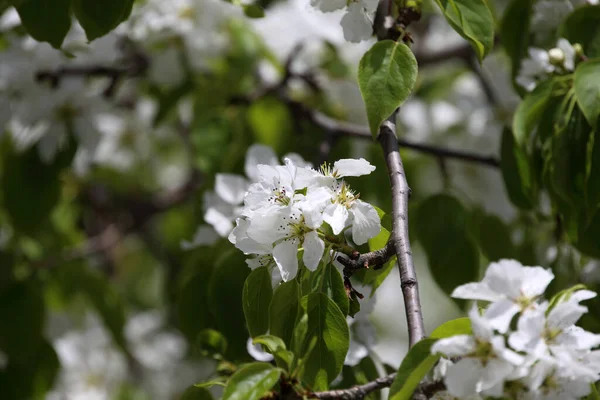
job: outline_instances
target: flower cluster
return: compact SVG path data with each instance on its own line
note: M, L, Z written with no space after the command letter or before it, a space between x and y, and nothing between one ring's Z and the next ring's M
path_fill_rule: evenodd
M379 216L373 206L361 200L342 178L368 175L376 168L364 159L341 159L331 166L325 165L319 170L297 165L287 157L284 166L258 165L258 182L251 185L245 195L243 208L229 239L235 246L246 254L255 255L246 262L252 268L266 266L279 272L284 282L295 278L299 267L298 252L302 249L302 262L309 270L315 271L325 253L325 249L336 251L348 252L350 237L355 244L362 245L381 231L381 224Z
M351 42L358 42L369 39L373 34L373 18L378 4L378 0L362 0L352 1L348 4L347 0L311 0L311 5L316 8L324 12L331 12L337 10L346 9L346 13L343 17L341 21L345 39Z
M203 199L204 220L208 225L200 225L192 240L181 242L182 248L188 250L201 245L212 245L221 237L228 237L234 226L234 222L242 213L244 197L251 184L259 181L259 165L265 165L274 166L279 165L278 159L272 148L259 144L253 144L247 150L244 167L245 177L237 174L221 173L216 174L214 191L205 191ZM303 160L301 156L295 153L288 153L283 157L293 161L296 166L309 167L312 165Z
M557 42L557 46L547 51L543 49L532 47L528 49L529 57L523 60L519 74L515 81L527 91L532 91L536 87L538 82L554 74L565 74L573 72L575 67L577 53L581 46L572 44L564 38L560 38Z
M455 289L452 296L456 298L487 301L491 303L481 315L476 305L469 311L473 335L459 335L437 341L432 348L432 353L440 353L449 358L459 358L455 363L444 359L437 371L443 376L449 395L460 398L499 397L514 399L578 399L590 393L590 384L600 380L600 350L591 350L600 344L600 336L584 330L574 325L588 309L579 302L595 297L596 293L576 287L559 293L550 301L542 301L541 297L554 276L551 271L538 267L525 267L513 260L502 260L491 264L481 282L463 285Z

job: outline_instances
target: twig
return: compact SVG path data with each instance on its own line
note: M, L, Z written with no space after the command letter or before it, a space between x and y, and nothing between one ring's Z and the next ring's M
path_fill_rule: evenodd
M397 110L380 127L378 138L383 149L391 182L392 202L392 230L390 238L394 245L398 261L403 295L404 299L409 336L409 343L411 347L425 337L425 333L418 289L418 283L412 257L408 229L408 201L410 194L410 189L407 183L396 137L395 121Z
M333 390L310 394L308 398L321 399L357 400L365 398L369 394L375 391L391 386L397 375L398 374L394 373L362 385L358 385L347 389ZM444 383L441 381L436 381L432 382L423 382L418 386L413 395L413 400L429 399L436 393L445 389Z
M376 266L375 269L388 261L394 254L394 245L390 240L384 248L371 252L358 255L356 258L348 258L340 256L337 257L337 261L344 266L344 273L347 269L351 275L354 271L367 268L370 266Z
M61 255L52 257L33 263L32 267L36 269L51 269L63 264L92 256L96 254L101 253L110 249L117 245L123 237L115 225L109 225L104 231L97 236L90 238L80 246L64 251Z
M368 127L346 122L336 120L318 111L309 108L300 102L285 97L282 98L291 109L297 118L305 118L326 131L336 136L347 136L371 140L372 136ZM398 139L398 143L401 147L438 157L457 160L479 164L495 168L500 167L500 161L496 158L492 156L486 156L460 150L450 149L433 145L416 143L406 139Z

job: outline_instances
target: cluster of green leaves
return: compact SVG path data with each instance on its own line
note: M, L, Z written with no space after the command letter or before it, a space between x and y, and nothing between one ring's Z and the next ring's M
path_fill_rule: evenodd
M87 38L91 41L108 33L129 17L135 0L109 0L100 2L92 0L6 0L4 1L15 7L27 32L36 40L50 43L55 49L60 47L71 26L72 16L76 17L86 33Z
M508 194L515 205L524 210L531 210L538 207L541 193L548 193L552 202L553 211L562 221L568 238L582 253L595 257L600 257L600 244L595 238L600 230L600 143L597 139L597 125L600 114L600 87L598 78L600 74L600 47L598 39L596 19L587 16L600 15L600 6L586 6L575 11L566 18L560 29L560 34L573 43L580 43L586 58L578 60L574 73L553 76L541 82L531 93L527 93L516 111L512 125L512 132L506 131L503 136L502 153L502 168ZM519 65L523 52L509 42L507 49L515 66Z

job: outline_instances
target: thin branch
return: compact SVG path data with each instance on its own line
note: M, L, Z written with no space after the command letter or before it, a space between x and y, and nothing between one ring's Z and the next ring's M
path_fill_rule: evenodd
M390 238L394 245L397 257L405 306L409 337L409 343L411 347L425 337L425 333L418 289L418 284L411 251L408 228L408 202L410 194L410 189L407 183L397 141L395 122L397 110L380 127L378 138L383 149L391 182L392 202L392 230Z
M347 389L333 390L322 392L314 393L308 398L325 399L330 399L351 400L362 399L372 392L391 386L397 374L394 373L387 376L379 378L375 380L362 385L358 385Z
M302 103L286 97L281 98L291 109L294 114L298 118L305 118L321 128L327 132L336 136L346 136L372 140L372 136L368 127L337 120L330 117L318 111L309 108ZM428 144L417 143L406 139L398 139L398 144L403 148L409 149L433 156L449 159L453 159L468 162L479 164L495 168L500 167L500 162L496 157L481 155L465 151L446 148Z
M375 391L391 386L397 375L396 372L387 376L379 378L375 380L362 385L358 385L347 389L332 390L323 392L313 393L308 398L321 399L357 400L365 398L366 396ZM435 381L433 382L423 382L418 386L413 395L413 400L429 399L436 393L446 389L443 381Z
M71 249L65 250L62 254L39 261L32 264L32 267L36 269L50 269L66 263L90 257L97 254L107 251L114 247L122 240L123 236L115 225L109 225L103 232L96 236L89 239L81 245Z
M386 263L394 254L394 245L390 240L384 248L371 252L358 255L358 257L348 258L341 256L337 256L337 261L344 266L344 273L346 274L347 269L351 276L351 273L357 270L369 268L369 266L375 266L376 269Z

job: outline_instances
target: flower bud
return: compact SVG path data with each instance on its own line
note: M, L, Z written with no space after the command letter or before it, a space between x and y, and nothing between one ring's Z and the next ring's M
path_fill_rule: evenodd
M563 50L559 48L553 48L548 51L549 60L550 64L554 65L555 66L561 66L563 65L566 58Z
M576 42L573 46L575 53L577 57L581 57L584 56L583 48L581 44L577 43Z

